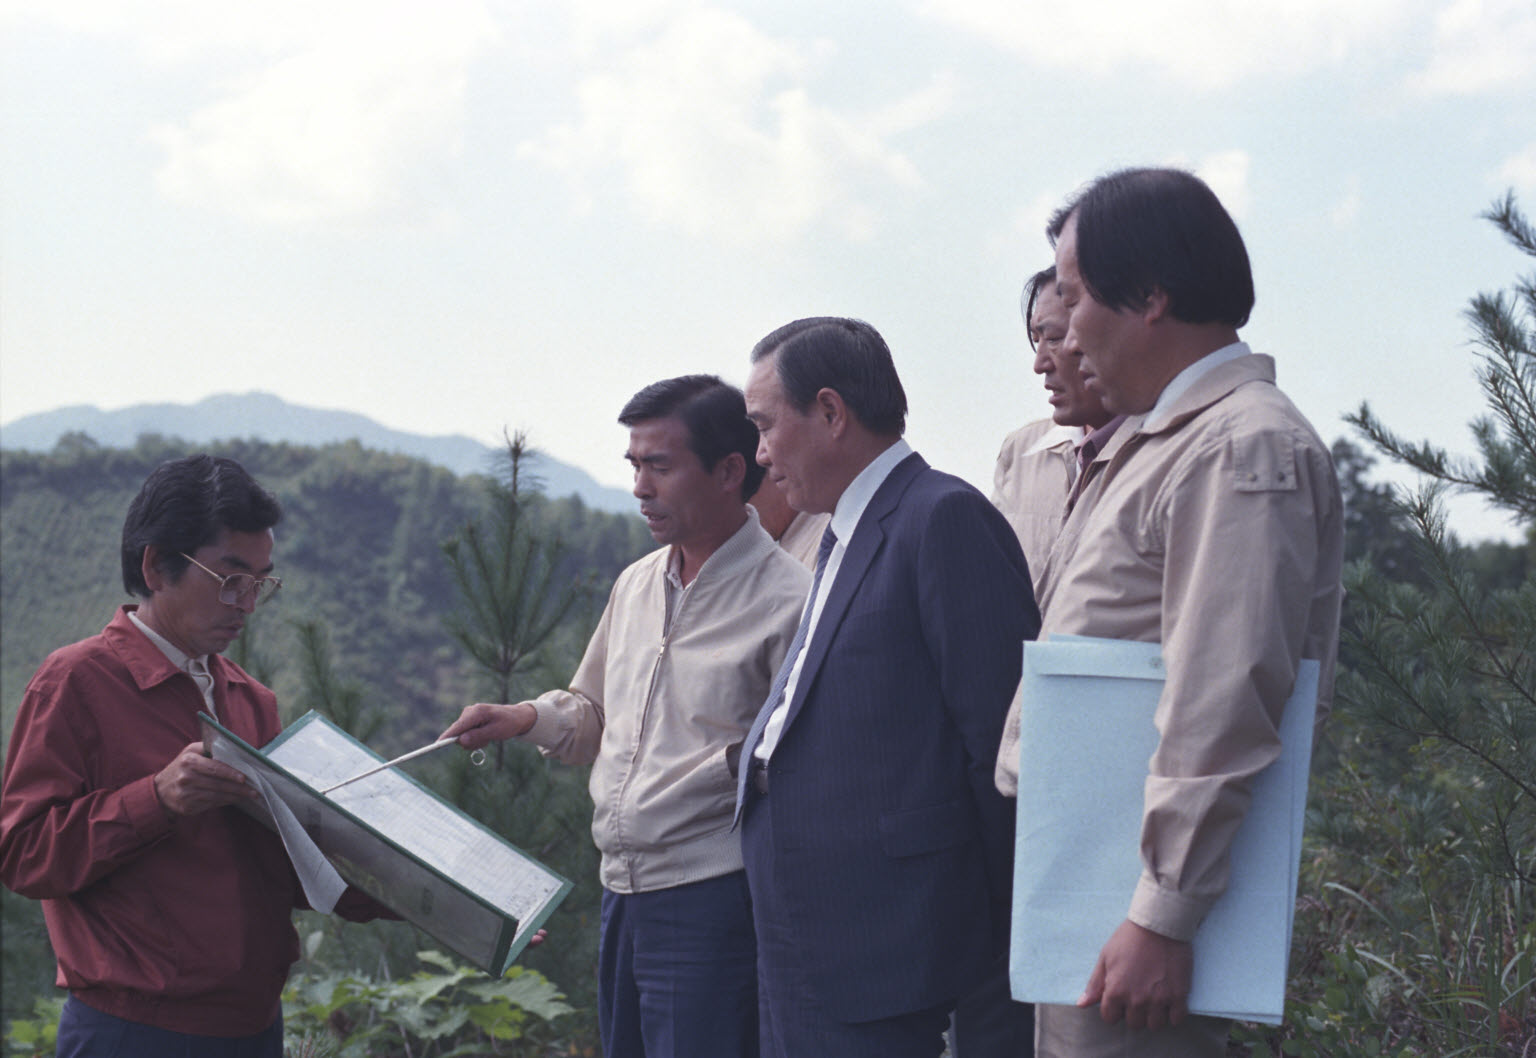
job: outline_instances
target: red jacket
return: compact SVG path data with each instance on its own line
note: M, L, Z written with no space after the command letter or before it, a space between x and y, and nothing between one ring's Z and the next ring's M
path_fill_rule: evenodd
M200 735L196 716L205 707L199 688L132 624L124 606L101 634L59 650L47 658L29 685L17 715L0 794L0 881L21 895L41 899L58 966L58 982L96 1010L177 1032L236 1037L261 1031L279 1014L281 990L299 948L289 912L306 904L280 838L234 806L171 821L154 794L153 775ZM263 746L281 731L273 694L231 661L210 657L221 722L252 745Z

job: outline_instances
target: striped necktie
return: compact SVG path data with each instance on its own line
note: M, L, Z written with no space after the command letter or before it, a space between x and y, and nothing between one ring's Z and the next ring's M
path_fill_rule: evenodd
M806 641L820 584L829 556L838 539L829 524L823 535L818 551L812 583L799 624L772 684L766 699L744 741L738 766L736 822L739 822L741 809L744 802L747 777L753 764L752 755L761 740L763 731L770 717L781 702L791 673Z

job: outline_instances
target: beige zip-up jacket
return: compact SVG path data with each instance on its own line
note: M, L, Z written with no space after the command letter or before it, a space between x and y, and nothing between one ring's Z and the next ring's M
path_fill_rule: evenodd
M1321 661L1320 719L1331 701L1341 601L1342 503L1328 448L1275 384L1273 359L1250 354L1214 368L1174 401L1155 430L1133 417L1120 428L1125 440L1073 509L1043 574L1041 635L1074 634L1162 643L1167 679L1153 719L1161 735L1146 781L1141 851L1144 868L1127 917L1169 938L1189 939L1227 882L1229 844L1247 809L1251 778L1278 755L1278 718L1303 657ZM1000 791L1017 794L1018 702L1005 728L996 777Z
M1076 471L1076 444L1084 436L1081 427L1058 427L1049 417L1022 426L1008 435L1001 446L994 469L994 487L990 502L1005 516L1019 540L1037 596L1041 588L1045 562L1060 531L1066 511L1066 503Z
M609 891L626 894L651 891L715 877L742 868L739 834L731 832L736 784L727 764L726 749L742 740L763 702L796 629L811 573L770 539L749 507L747 523L710 556L678 601L666 630L666 573L671 547L651 553L621 572L569 690L549 691L534 701L537 721L521 738L565 763L592 763L589 787L594 804L593 837L601 853L600 880Z

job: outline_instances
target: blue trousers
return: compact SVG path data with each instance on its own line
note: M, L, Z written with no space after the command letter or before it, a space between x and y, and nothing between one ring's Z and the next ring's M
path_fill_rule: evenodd
M758 1058L756 954L751 907L744 872L642 894L603 893L599 962L599 1019L605 1058Z
M283 1058L283 1028L280 1016L265 1030L253 1036L233 1038L183 1034L123 1019L101 1012L71 996L66 1001L58 1029L56 1058Z

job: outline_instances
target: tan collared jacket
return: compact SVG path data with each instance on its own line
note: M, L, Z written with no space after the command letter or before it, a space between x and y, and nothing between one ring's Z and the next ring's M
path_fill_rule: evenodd
M671 548L658 549L630 566L617 578L608 604L568 690L549 691L535 700L536 723L522 738L565 763L592 763L589 787L594 802L593 837L601 853L600 880L608 890L625 894L652 891L715 877L742 868L739 835L731 831L737 785L727 763L726 748L741 741L761 706L795 631L811 573L771 539L750 510L746 524L710 557L677 602L666 633L666 570Z
M778 540L779 546L798 560L808 569L814 569L822 538L831 518L830 513L814 513L798 512Z
M1038 595L1046 559L1061 528L1075 471L1076 455L1074 441L1066 427L1058 430L1051 419L1045 418L1028 424L1010 433L1005 439L997 457L991 501L1010 523L1024 552L1034 587ZM1052 443L1052 430L1059 434Z
M1041 580L1042 638L1055 633L1161 642L1168 677L1153 719L1162 736L1147 777L1141 849L1144 870L1127 917L1165 936L1188 940L1227 882L1229 844L1247 809L1250 781L1278 754L1277 722L1302 657L1321 661L1319 719L1331 701L1341 599L1342 503L1328 448L1275 385L1273 359L1252 354L1214 368L1176 401L1155 431L1133 417L1118 431L1125 439L1071 513ZM1004 733L996 780L1003 793L1017 793L1017 702Z

